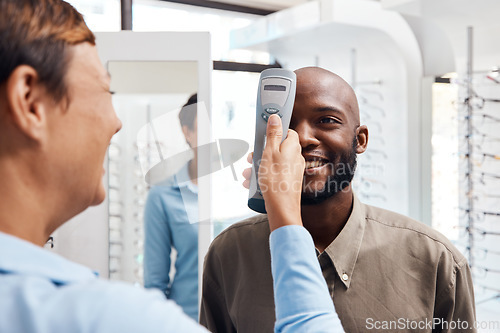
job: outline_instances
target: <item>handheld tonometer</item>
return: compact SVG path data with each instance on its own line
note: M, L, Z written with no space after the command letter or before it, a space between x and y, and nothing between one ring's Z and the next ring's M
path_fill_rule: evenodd
M276 114L281 118L283 131L283 135L282 142L286 137L290 122L295 99L296 87L296 76L294 72L288 70L275 68L264 70L260 76L257 98L256 111L256 121L255 140L253 156L252 171L250 181L250 191L248 205L252 210L262 213L266 213L264 200L259 187L257 177L262 156L266 140L266 133L267 121L272 114Z

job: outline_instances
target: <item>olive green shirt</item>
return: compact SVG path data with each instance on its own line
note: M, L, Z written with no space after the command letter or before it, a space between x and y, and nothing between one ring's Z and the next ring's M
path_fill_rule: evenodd
M465 258L442 234L419 222L395 213L363 204L354 196L353 210L341 233L318 257L323 274L331 293L335 293L334 304L346 332L477 332L465 328L474 326L475 314L473 287L469 267ZM260 215L230 226L214 240L205 259L203 279L203 295L200 314L200 322L213 332L265 333L273 331L275 318L269 244L269 228L266 215Z

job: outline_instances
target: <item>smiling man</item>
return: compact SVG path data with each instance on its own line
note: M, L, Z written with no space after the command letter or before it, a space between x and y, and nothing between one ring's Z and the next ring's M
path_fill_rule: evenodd
M472 328L475 318L473 288L469 268L466 260L443 235L423 224L392 212L362 204L353 193L351 183L356 165L356 155L367 150L368 128L360 123L358 105L354 91L341 77L315 66L296 70L297 80L296 97L290 127L297 132L305 162L301 203L289 206L287 210L302 222L313 238L321 268L337 311L346 332L369 332L382 327L384 332L448 332L453 323L466 322ZM264 333L273 331L275 309L268 238L269 238L268 215L260 215L229 227L213 241L205 261L201 315L201 323L214 332ZM266 200L266 208L268 212L284 202ZM281 188L294 188L290 184ZM249 169L244 176L249 179ZM285 192L276 195L286 196Z

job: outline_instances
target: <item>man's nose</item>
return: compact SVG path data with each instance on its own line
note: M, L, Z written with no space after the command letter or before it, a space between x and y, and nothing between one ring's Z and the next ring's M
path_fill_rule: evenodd
M314 130L308 122L304 121L304 122L297 123L294 129L298 134L300 143L302 148L305 148L312 145L312 146L316 146L320 143L318 139L317 139L315 135Z

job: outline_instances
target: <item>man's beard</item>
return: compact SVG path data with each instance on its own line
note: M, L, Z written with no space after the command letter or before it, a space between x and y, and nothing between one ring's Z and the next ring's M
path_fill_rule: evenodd
M351 182L354 176L355 170L357 163L357 155L356 151L357 145L357 137L355 136L352 143L352 149L347 153L341 155L339 162L334 165L333 170L333 175L329 176L324 186L321 190L315 190L314 193L306 193L303 188L301 199L301 204L306 205L310 205L319 204L345 189ZM304 181L304 186L308 186L307 185Z

